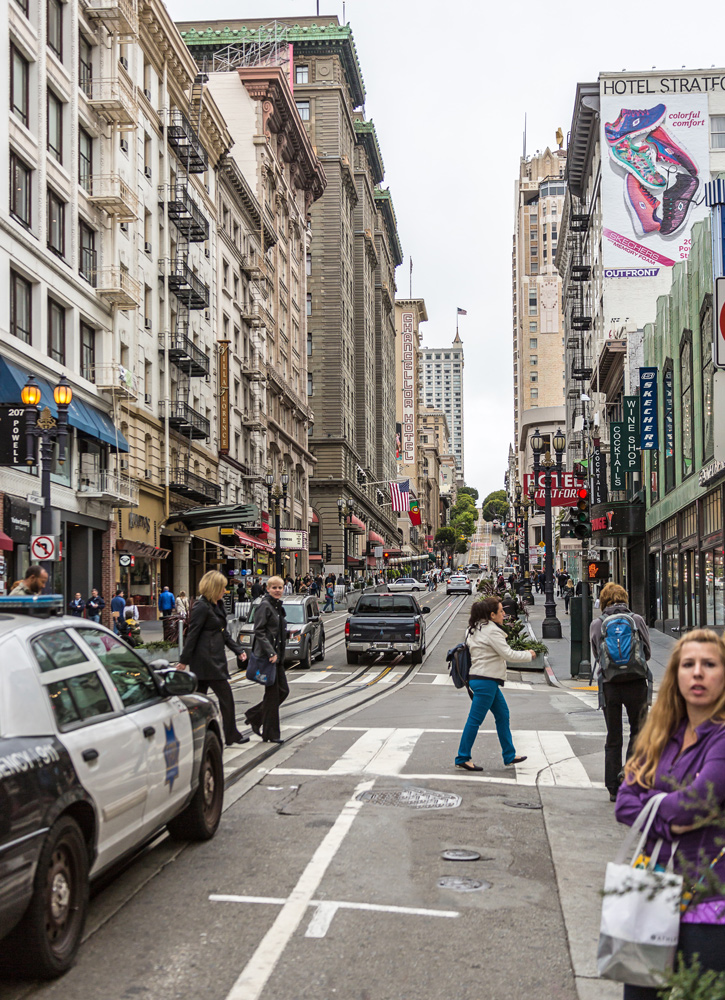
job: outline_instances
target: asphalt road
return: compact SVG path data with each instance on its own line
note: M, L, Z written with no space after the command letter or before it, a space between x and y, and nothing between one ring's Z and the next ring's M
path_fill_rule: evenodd
M473 752L485 771L471 776L452 766L469 700L447 682L445 651L462 638L470 599L428 594L428 654L422 665L347 667L342 639L345 612L326 617L327 658L308 672L291 670L291 697L282 710L285 746L271 749L257 741L224 753L228 787L225 813L218 835L208 844L183 847L163 838L93 897L85 942L73 970L51 984L0 982L0 1000L191 1000L299 1000L311 997L333 1000L569 1000L619 997L621 990L593 979L602 871L619 838L602 780L603 723L587 692L550 687L541 673L512 672L505 688L517 750L530 758L517 768L504 767L492 722L486 719ZM239 716L259 691L240 678L234 684ZM467 862L443 860L442 851L469 848L481 859ZM449 878L474 880L465 892L440 882Z

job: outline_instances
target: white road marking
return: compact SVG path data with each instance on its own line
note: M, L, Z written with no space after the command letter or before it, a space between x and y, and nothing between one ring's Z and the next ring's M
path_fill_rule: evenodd
M360 782L356 787L332 827L324 838L277 916L227 996L227 1000L258 1000L271 976L279 959L303 918L306 911L329 866L340 847L354 820L364 803L358 799L359 794L374 787L374 779Z
M395 728L370 728L329 768L330 775L353 774L359 774L364 772L367 766L381 750L386 740L394 734Z
M546 757L549 763L554 784L568 787L591 788L592 783L582 763L576 756L565 734L552 733L540 731L539 738Z
M336 912L341 909L430 917L455 918L460 915L458 911L429 909L414 907L365 903L359 903L348 901L310 900L307 906L316 908L305 933L305 937L320 938L325 936ZM227 902L284 905L288 900L278 898L220 894L211 894L209 900L215 902Z
M522 781L517 777L510 778L471 773L458 769L453 773L408 773L389 775L377 775L381 777L395 777L409 781L438 781L443 782L454 781L477 782L508 785L535 785L534 781ZM302 769L281 767L270 770L267 774L275 776L330 777L330 771L319 769ZM605 788L604 782L590 781L586 788ZM556 782L562 787L567 787L564 782ZM521 765L516 765L517 771ZM583 787L579 785L573 787Z

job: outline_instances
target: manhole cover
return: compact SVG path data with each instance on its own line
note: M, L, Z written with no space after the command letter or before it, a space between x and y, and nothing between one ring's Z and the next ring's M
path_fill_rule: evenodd
M461 892L469 892L491 888L491 883L486 881L472 878L452 876L446 876L439 879L437 883L438 887Z
M441 793L419 788L406 788L401 790L373 790L362 792L357 796L358 800L378 805L404 807L416 809L447 809L459 807L461 800L460 796L450 793Z
M540 804L525 802L519 802L507 801L503 803L507 806L514 808L534 810L540 810L544 807Z
M482 856L477 852L469 850L459 849L452 849L442 852L442 858L445 860L462 862L463 861L478 861Z

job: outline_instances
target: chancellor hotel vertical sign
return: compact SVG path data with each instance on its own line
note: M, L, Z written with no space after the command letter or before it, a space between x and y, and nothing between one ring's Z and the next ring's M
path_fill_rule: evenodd
M230 341L219 341L219 451L225 454L229 453L230 437L229 423L230 411L229 388L229 353Z
M402 385L403 389L402 412L402 464L415 466L416 456L415 410L416 404L414 321L414 314L410 312L402 312L402 323L401 343L402 353Z

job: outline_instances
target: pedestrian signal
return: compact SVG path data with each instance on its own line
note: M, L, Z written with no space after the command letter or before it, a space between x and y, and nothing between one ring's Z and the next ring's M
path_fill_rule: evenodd
M590 520L590 497L588 488L585 486L579 486L576 492L577 499L574 516L574 534L576 538L584 540L592 536L592 530Z
M593 560L588 562L587 567L588 578L590 582L598 582L609 580L610 576L609 563L600 561Z

